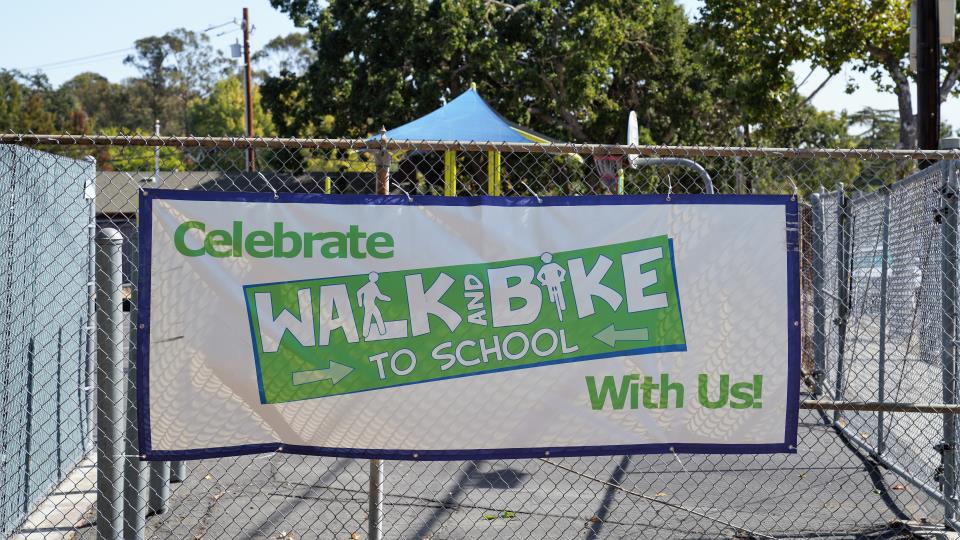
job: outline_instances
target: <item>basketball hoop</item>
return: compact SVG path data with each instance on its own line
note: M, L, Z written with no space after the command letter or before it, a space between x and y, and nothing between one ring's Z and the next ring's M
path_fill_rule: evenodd
M620 172L623 168L623 156L594 156L593 158L597 173L601 183L610 191L614 193L618 192Z

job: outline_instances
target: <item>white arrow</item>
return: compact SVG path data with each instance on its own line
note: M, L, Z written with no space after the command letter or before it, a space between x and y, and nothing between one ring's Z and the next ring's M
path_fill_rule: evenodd
M613 348L618 341L647 341L649 338L649 333L646 328L628 329L617 330L614 324L611 324L594 335L595 338Z
M334 385L341 381L346 376L353 371L353 368L330 360L330 367L326 369L322 369L294 372L292 376L292 384L294 386L326 380L331 380Z

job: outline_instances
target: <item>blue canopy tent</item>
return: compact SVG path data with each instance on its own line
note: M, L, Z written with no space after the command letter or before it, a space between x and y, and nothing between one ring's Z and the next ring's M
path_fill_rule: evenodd
M418 140L474 142L542 143L551 143L556 141L508 120L495 111L477 92L474 84L470 89L429 114L386 132L386 137L392 140ZM487 165L488 195L501 195L501 156L499 151L489 151ZM444 155L444 195L456 195L457 160L455 151L447 150Z

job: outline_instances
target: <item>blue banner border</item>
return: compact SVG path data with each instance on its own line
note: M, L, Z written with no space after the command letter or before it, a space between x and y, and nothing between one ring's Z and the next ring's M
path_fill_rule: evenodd
M139 257L137 343L137 369L138 443L142 458L148 460L191 460L274 452L308 455L370 459L375 458L397 460L454 460L594 456L630 454L679 453L739 454L795 453L797 444L800 380L799 208L796 198L788 195L694 195L690 194L608 195L549 197L464 197L381 195L334 195L303 193L263 193L144 189L139 194ZM153 200L176 200L269 203L293 203L412 206L490 206L513 207L688 204L714 205L718 204L783 206L785 212L787 256L788 320L788 387L784 442L765 444L658 443L630 445L443 450L333 448L283 444L279 442L186 450L152 450L149 398L149 365L152 216Z

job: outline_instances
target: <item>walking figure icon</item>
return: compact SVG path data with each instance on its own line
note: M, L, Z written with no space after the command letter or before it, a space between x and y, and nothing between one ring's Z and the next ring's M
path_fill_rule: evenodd
M564 294L561 285L565 280L566 272L560 264L553 262L553 257L551 253L546 252L541 255L541 259L544 263L537 275L537 279L542 286L547 288L549 302L556 304L559 320L563 322L563 312L566 308Z
M368 276L369 282L360 288L357 292L357 301L363 310L364 314L362 327L364 339L369 337L371 327L376 323L377 331L380 337L386 335L387 329L382 314L376 302L379 300L390 302L391 298L383 294L376 283L379 277L378 272L370 272Z

